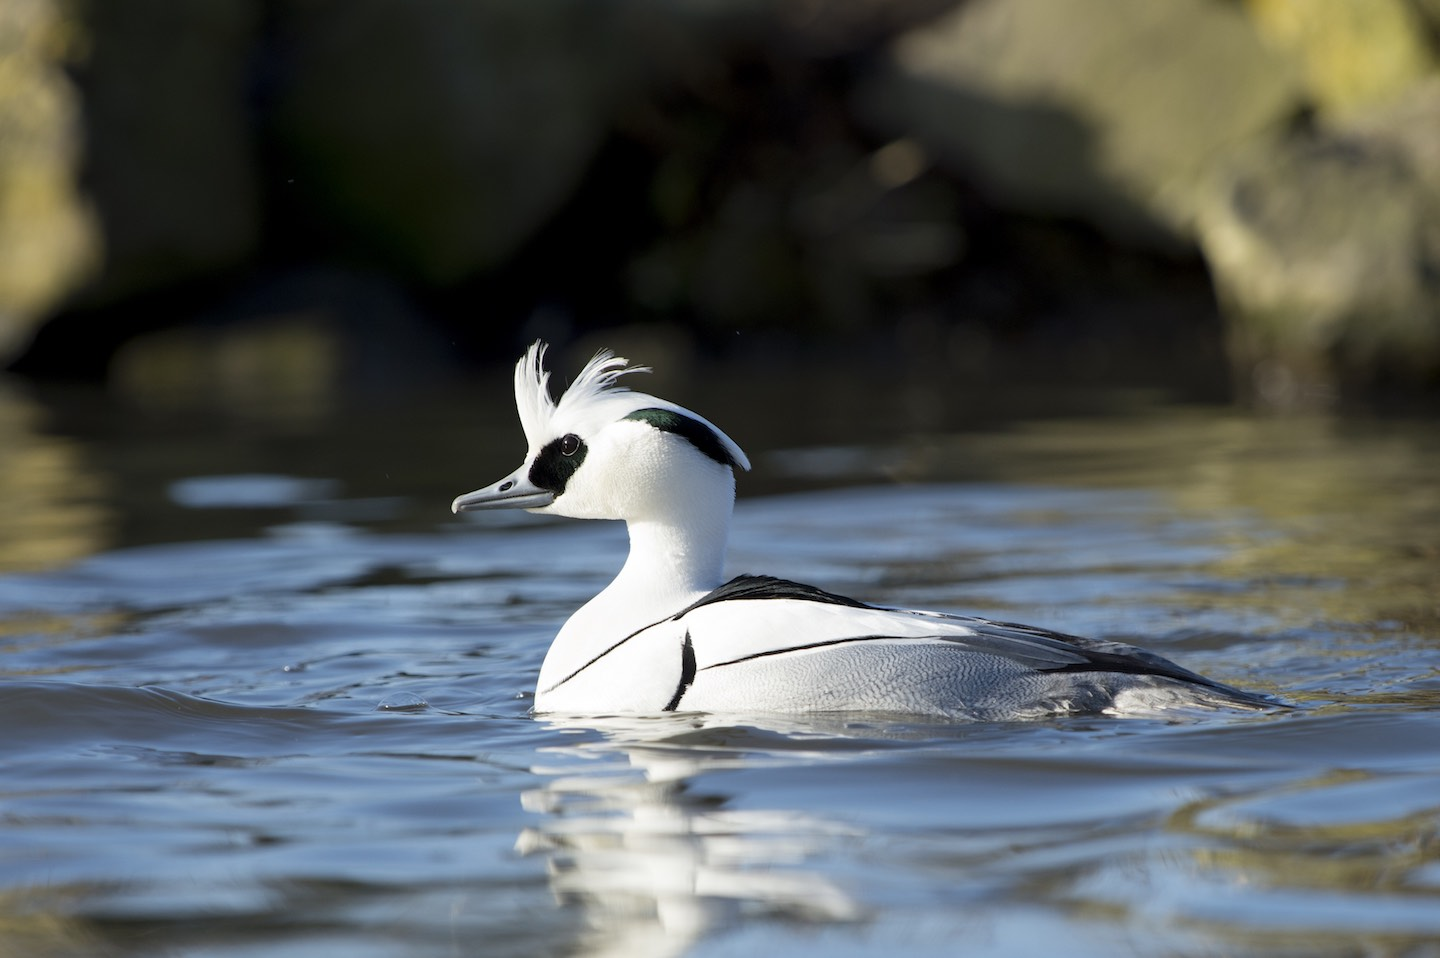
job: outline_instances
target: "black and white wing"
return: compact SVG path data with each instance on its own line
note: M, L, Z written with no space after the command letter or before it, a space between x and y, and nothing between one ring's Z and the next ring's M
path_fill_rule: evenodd
M749 707L810 710L862 708L988 717L1115 709L1121 693L1164 691L1162 698L1196 706L1265 707L1274 703L1202 677L1158 655L1121 643L1092 640L1025 626L972 617L876 607L806 585L768 577L742 576L724 585L673 618L685 627L687 680L670 707L705 710L723 702L743 702ZM1169 706L1156 700L1144 708Z

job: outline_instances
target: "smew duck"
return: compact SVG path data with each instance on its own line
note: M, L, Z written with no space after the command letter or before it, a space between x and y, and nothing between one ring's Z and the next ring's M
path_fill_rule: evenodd
M622 386L619 377L648 370L603 350L593 357L557 401L550 395L545 343L536 342L518 362L514 374L515 399L528 448L523 465L499 482L455 498L452 511L509 508L578 518L624 520L629 534L629 555L614 581L570 617L553 641L541 667L533 704L536 712L596 713L877 711L976 720L1011 720L1070 713L1151 714L1173 709L1262 709L1277 702L1219 683L1135 646L968 616L879 606L764 574L722 578L737 470L749 470L748 457L732 439L707 419L677 404Z

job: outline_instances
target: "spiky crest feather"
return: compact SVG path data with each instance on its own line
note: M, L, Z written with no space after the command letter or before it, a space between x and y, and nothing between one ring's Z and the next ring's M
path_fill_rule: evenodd
M527 442L533 450L567 430L585 431L620 419L633 410L650 407L669 409L697 420L713 430L740 466L749 470L748 459L736 443L706 419L672 402L631 390L617 382L622 375L651 371L649 366L630 366L627 358L615 356L609 349L602 349L593 356L557 401L552 398L549 388L550 375L544 364L549 344L537 339L516 364L514 375L516 407Z
M579 374L557 401L552 398L549 389L550 374L543 364L549 344L536 340L515 366L514 381L517 409L527 441L534 447L550 437L551 426L556 417L571 414L599 401L631 394L631 390L617 384L618 377L631 373L652 371L647 366L628 366L628 360L605 349L600 350L588 361Z
M548 345L538 340L527 349L514 368L514 389L518 415L528 443L533 447L538 444L553 413L555 405L549 393L549 374L543 366Z

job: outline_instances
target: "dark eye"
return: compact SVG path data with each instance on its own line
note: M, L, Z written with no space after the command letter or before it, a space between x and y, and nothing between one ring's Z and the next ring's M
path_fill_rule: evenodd
M567 434L560 439L559 449L562 454L567 457L574 456L580 448L581 444L580 438L574 434Z

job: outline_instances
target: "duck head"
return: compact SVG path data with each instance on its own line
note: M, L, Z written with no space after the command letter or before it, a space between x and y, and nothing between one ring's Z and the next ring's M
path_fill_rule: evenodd
M514 378L517 412L529 447L523 464L510 475L489 486L457 497L451 505L454 512L501 508L521 508L531 512L582 518L637 520L657 518L683 509L700 498L714 498L723 486L727 509L734 492L733 469L749 469L749 461L737 444L706 419L678 405L619 385L619 376L650 370L604 350L595 355L557 401L550 396L548 371L544 367L547 345L537 341L516 364Z

